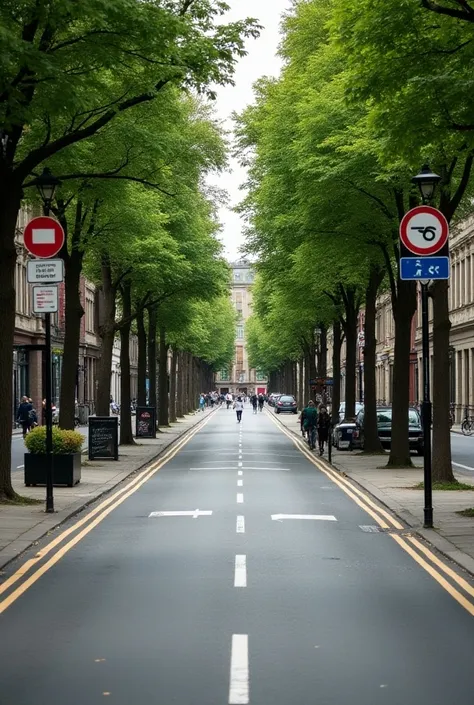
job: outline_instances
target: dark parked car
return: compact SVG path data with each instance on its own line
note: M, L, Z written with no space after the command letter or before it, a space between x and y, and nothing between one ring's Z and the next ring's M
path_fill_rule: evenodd
M410 450L415 451L421 456L424 455L423 430L420 413L415 409L410 407L408 415L408 426ZM386 449L390 449L391 444L392 426L392 407L377 407L377 421L378 433L382 446ZM356 430L353 434L353 440L352 447L364 447L364 410L361 410L356 418Z
M286 395L282 394L276 402L275 406L275 410L277 414L282 413L297 413L297 403L295 397L291 395Z

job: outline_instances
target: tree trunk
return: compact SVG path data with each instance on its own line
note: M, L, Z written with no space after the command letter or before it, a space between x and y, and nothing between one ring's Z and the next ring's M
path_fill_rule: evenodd
M106 261L102 265L102 289L103 317L100 323L99 331L101 338L101 346L98 370L97 411L97 416L108 416L110 413L110 400L111 372L114 342L116 330L115 313L116 315L116 290L112 283L112 275L110 266Z
M432 476L434 482L451 482L455 480L452 469L450 428L449 419L450 406L449 341L451 324L449 316L448 295L448 281L437 281L433 287L433 368L432 372L433 406L433 433Z
M164 327L160 327L159 361L159 426L169 426L169 406L168 383L168 346L166 342L166 332Z
M383 279L384 274L378 268L372 267L370 273L365 299L365 317L364 332L365 336L364 355L364 451L368 453L382 453L383 449L378 435L376 405L376 301L378 289Z
M62 429L75 429L75 396L77 373L79 361L79 352L81 328L81 322L84 312L80 296L80 279L82 270L83 254L73 243L71 254L65 261L65 328L63 362L61 378L60 401L59 405L60 415L59 424Z
M15 271L17 254L14 239L17 219L21 203L21 190L13 185L10 172L0 168L0 307L2 318L2 326L0 338L0 391L2 402L0 406L0 499L15 499L17 495L13 489L11 481L11 446L13 398L12 372L13 368L13 353L15 322Z
M138 406L146 406L146 388L147 354L147 340L144 317L144 312L142 309L138 311L137 318L138 357L137 366L137 402Z
M180 418L184 416L185 400L185 382L186 376L185 365L186 365L184 352L180 351L178 353L178 363L177 386L177 417Z
M176 422L177 418L177 365L178 353L177 349L173 346L172 351L170 375L170 384L169 407L169 419L171 423Z
M324 378L327 377L327 327L324 323L319 325L320 331L320 341L319 366L319 370L320 376Z
M304 358L300 358L298 365L298 387L297 396L298 406L300 409L304 407Z
M345 419L352 419L355 415L356 391L356 374L357 340L357 322L358 306L355 300L355 291L349 288L344 294L345 319L343 325L346 341L346 365L345 388Z
M333 322L333 356L332 360L333 374L332 414L332 422L335 426L339 421L339 411L341 395L341 348L342 344L341 325L339 320Z
M392 435L390 455L387 467L412 467L410 454L408 432L409 382L412 319L416 309L416 284L412 282L405 282L399 281L396 301L394 302L392 296L392 304L395 326L395 340L392 401Z
M130 344L131 318L131 286L130 282L124 282L121 287L122 309L122 315L125 322L121 324L120 331L121 348L120 355L121 377L120 383L121 389L120 424L120 445L135 445L132 428L131 417L131 388L130 381L131 377L130 362Z
M157 379L156 375L157 361L157 350L156 346L157 326L157 311L155 307L148 309L148 366L149 388L149 405L157 410Z

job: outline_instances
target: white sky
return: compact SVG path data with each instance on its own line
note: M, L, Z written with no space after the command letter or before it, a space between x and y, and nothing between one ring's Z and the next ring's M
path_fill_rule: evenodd
M227 0L231 9L224 19L233 21L247 17L255 17L264 28L258 40L249 39L247 43L248 55L239 62L234 78L235 86L222 87L217 90L218 96L214 106L218 117L223 120L226 128L231 131L234 127L230 117L234 111L239 113L249 104L253 102L252 84L263 75L278 75L282 63L276 54L280 39L279 28L281 14L291 6L291 0ZM221 237L225 247L225 255L231 262L239 258L238 249L243 243L242 228L243 224L238 214L232 212L231 208L241 201L244 194L238 188L246 179L246 174L236 160L231 160L228 172L210 178L209 183L227 191L229 195L229 206L220 209L219 216L223 229Z

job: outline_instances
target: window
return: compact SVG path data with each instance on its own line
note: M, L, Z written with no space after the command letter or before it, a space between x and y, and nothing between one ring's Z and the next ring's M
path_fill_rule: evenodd
M95 333L95 327L94 304L94 300L90 295L86 295L85 309L86 325L86 331L91 333Z
M243 347L241 346L237 346L236 351L236 364L241 367L242 367L243 363Z
M220 380L222 381L226 381L230 380L230 374L228 369L227 368L223 368L220 372Z
M241 281L241 272L236 270L234 272L234 280L237 281Z
M23 315L30 315L29 306L29 287L27 281L27 273L26 266L18 262L16 263L15 278L15 304L16 312Z
M257 369L256 373L256 377L257 381L266 381L266 377L265 373L261 370Z
M242 324L238 324L236 327L236 338L240 340L242 340L244 337L244 327Z

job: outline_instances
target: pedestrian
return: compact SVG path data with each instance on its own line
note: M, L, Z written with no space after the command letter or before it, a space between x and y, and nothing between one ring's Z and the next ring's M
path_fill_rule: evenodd
M319 408L319 413L317 423L319 451L321 457L324 452L324 445L328 442L331 423L331 420L326 407L324 404L321 404Z
M36 410L34 407L33 400L29 397L28 401L32 408L29 414L31 423L30 426L33 428L37 426L38 426L38 418Z
M237 418L237 422L240 423L242 418L243 406L242 398L239 396L234 403L234 408L236 411Z
M227 409L229 409L233 401L232 395L229 391L226 395L226 401Z
M19 405L17 412L17 422L21 424L23 433L23 437L25 438L31 427L31 423L30 412L32 411L33 407L26 396L23 396Z
M253 413L257 415L258 396L254 393L251 398L251 402L253 409Z
M261 412L263 411L264 403L264 398L263 394L260 393L258 397L258 401L259 411Z
M206 401L205 397L203 393L201 393L199 401L199 407L200 411L204 412L204 409Z
M313 400L309 400L307 406L303 410L301 416L302 423L303 429L308 435L308 442L312 450L315 448L315 438L317 426L317 418L318 414Z

